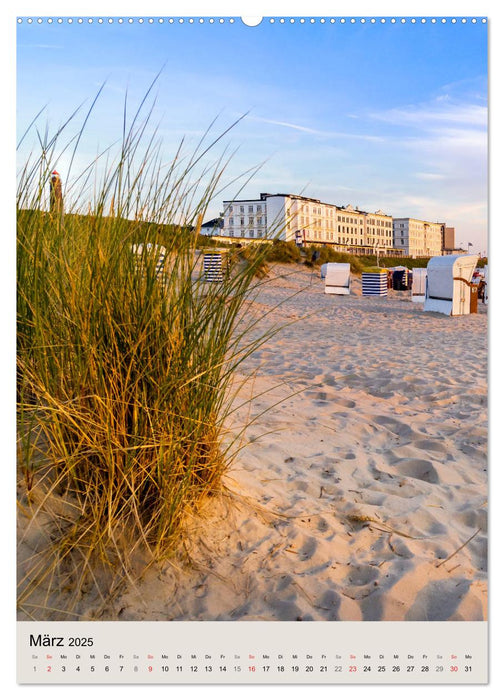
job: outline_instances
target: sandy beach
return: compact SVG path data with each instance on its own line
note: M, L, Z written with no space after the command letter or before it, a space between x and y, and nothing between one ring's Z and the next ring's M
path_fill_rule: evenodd
M487 620L487 307L479 303L478 314L458 318L423 312L422 305L412 303L408 292L389 291L388 298L362 297L359 278L353 277L350 297L326 295L318 272L301 265L273 265L248 312L257 319L257 334L276 324L284 326L242 365L237 383L249 376L236 397L236 409L228 426L230 441L250 418L254 420L240 439L240 448L224 481L224 493L210 501L201 516L190 521L179 559L155 568L105 606L85 595L77 611L80 619L143 620Z
M411 303L408 292L389 291L388 298L361 297L359 278L353 278L351 297L327 296L318 274L301 265L275 265L251 309L259 321L258 332L274 324L287 324L242 366L244 376L254 372L236 399L237 408L252 395L258 397L235 412L229 434L236 433L247 419L254 418L225 482L225 494L211 502L204 517L191 523L186 549L192 565L170 563L149 572L139 585L118 598L113 610L103 613L119 620L487 620L487 308L480 303L478 313L459 318L423 312L421 304Z

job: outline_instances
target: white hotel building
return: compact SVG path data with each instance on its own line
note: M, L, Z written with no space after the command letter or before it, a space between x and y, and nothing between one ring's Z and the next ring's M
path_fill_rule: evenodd
M261 193L260 199L224 201L224 221L222 236L249 239L279 238L288 241L301 241L305 244L330 244L337 249L359 252L373 252L378 248L382 250L393 250L393 218L380 210L374 213L365 212L349 205L345 207L324 203L319 200L290 194L273 194Z
M393 235L394 247L403 250L405 256L412 257L429 257L442 255L443 249L443 239L445 223L434 223L411 218L393 218Z

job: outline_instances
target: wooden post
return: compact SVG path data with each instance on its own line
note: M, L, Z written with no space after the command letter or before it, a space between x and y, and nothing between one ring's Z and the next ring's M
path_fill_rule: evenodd
M51 173L50 186L50 212L55 218L61 222L63 217L63 206L62 187L61 178L58 172L55 170Z

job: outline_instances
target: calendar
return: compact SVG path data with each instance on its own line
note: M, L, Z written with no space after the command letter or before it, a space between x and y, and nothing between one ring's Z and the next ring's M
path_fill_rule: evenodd
M60 623L41 625L18 623L18 682L23 683L231 683L259 684L284 683L382 683L483 684L487 682L487 623L460 623L454 631L447 623L312 623L304 626L288 623L157 623L103 623L71 625Z
M97 684L371 684L480 685L488 683L488 341L490 273L488 231L488 18L475 15L311 15L262 16L144 16L140 14L73 16L17 16L17 126L17 680L20 685Z

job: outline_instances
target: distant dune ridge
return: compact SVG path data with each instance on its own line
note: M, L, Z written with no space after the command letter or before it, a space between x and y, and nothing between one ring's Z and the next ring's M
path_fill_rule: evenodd
M273 323L288 324L247 360L239 372L252 374L236 399L237 410L229 424L230 438L250 417L255 417L231 470L224 478L224 493L214 499L205 514L186 523L188 533L180 559L149 570L142 581L119 594L108 607L84 597L79 608L80 619L177 620L486 620L487 612L487 308L480 305L478 314L458 318L424 313L420 305L411 303L408 292L391 292L388 298L361 297L359 278L353 277L350 297L326 296L317 273L299 265L274 265L248 313L258 316L257 333ZM281 300L283 306L265 316ZM250 406L243 402L256 395Z

